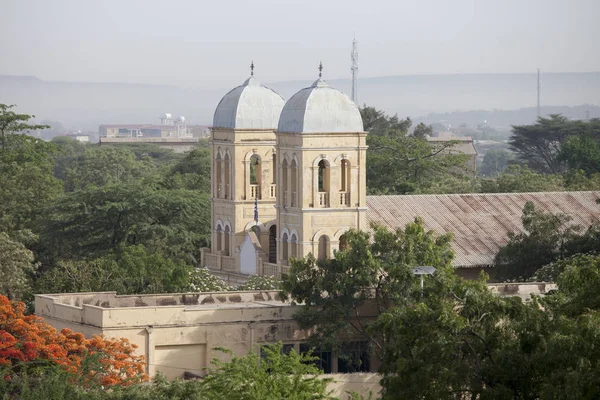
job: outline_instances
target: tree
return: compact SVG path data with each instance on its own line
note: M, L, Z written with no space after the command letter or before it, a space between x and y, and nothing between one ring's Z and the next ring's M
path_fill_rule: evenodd
M5 151L6 147L6 135L10 133L24 132L28 132L32 130L51 128L47 125L31 125L26 122L35 117L35 115L22 114L18 114L11 110L15 105L0 104L0 131L2 142L2 150Z
M491 149L485 154L482 165L479 171L482 175L493 177L498 177L507 167L509 162L514 159L514 155L510 152L506 150L502 149Z
M196 191L186 190L166 190L140 184L114 184L99 188L88 188L72 193L67 193L57 200L49 210L41 231L41 243L47 257L72 259L78 257L86 257L95 258L117 250L123 246L142 244L169 256L185 258L189 262L194 262L199 256L199 249L207 245L210 234L210 207L207 195Z
M210 151L205 148L195 148L186 154L184 158L175 164L167 175L165 182L166 187L170 189L180 189L197 190L206 193L210 193L210 174L211 168Z
M413 136L420 139L427 139L427 137L429 137L433 136L433 129L431 125L428 126L423 123L419 123L415 128L413 132Z
M592 129L591 125L587 133L567 138L561 148L559 160L565 161L571 170L583 170L587 176L600 172L600 119L594 119L589 124L598 125Z
M417 219L402 230L391 232L381 227L374 227L373 237L366 232L350 231L346 233L348 249L335 253L334 259L318 261L310 255L306 258L292 261L292 265L282 284L283 296L290 296L295 301L306 305L297 312L295 318L302 329L315 329L311 341L316 344L339 346L341 337L355 337L369 342L376 355L382 360L387 340L386 336L370 329L371 322L391 307L405 305L417 286L417 279L413 276L411 267L424 265L433 266L439 269L450 268L453 254L450 248L451 235L436 236L432 231L425 230L422 220Z
M61 192L61 182L52 176L53 162L53 156L56 151L56 146L26 135L8 134L4 139L4 148L0 154L0 231L13 232L28 229L35 229L46 205Z
M10 380L14 377L33 371L40 365L56 365L71 373L81 384L100 384L105 386L118 385L126 385L142 382L148 379L144 371L144 358L133 354L136 346L129 343L126 339L108 340L97 336L87 339L80 333L75 333L65 328L59 333L42 319L33 315L24 316L24 303L12 304L7 297L0 295L0 365L4 380ZM92 361L92 365L86 361Z
M541 173L550 173L552 174L564 172L566 168L565 155L561 156L561 150L563 145L569 137L580 135L592 129L599 130L600 126L595 120L587 123L583 121L571 121L565 117L556 114L549 117L551 118L539 118L536 124L532 125L513 126L512 135L509 142L511 150L516 153L518 160L526 164L535 171ZM593 123L593 128L587 126Z
M533 203L527 202L523 209L522 221L524 232L520 233L509 232L507 245L501 247L495 258L494 264L497 269L498 277L506 279L525 279L534 275L538 269L555 261L575 254L600 251L600 227L592 224L586 231L580 226L572 224L569 216L560 213L554 214L538 210Z
M0 232L0 275L2 278L0 281L0 295L4 295L11 300L19 300L30 290L29 282L29 278L36 268L33 253L29 250L21 243L11 240L6 233Z
M382 112L370 107L365 107L361 109L365 130L370 131L366 141L369 147L367 154L367 168L366 173L369 193L402 194L421 192L429 192L428 187L439 185L439 182L450 176L459 176L464 177L467 156L449 150L458 143L455 141L430 143L422 137L410 136L407 131L413 121L408 119L400 121L397 116L389 117Z
M525 192L560 191L565 190L563 176L556 174L541 174L534 171L525 166L517 165L510 165L504 172L496 178L491 180L485 179L481 180L481 193L502 193Z
M134 184L140 182L143 178L152 176L158 171L151 160L147 159L138 160L133 152L123 148L90 146L74 161L72 167L67 170L65 178L65 191L74 191L90 187L101 187L113 184Z

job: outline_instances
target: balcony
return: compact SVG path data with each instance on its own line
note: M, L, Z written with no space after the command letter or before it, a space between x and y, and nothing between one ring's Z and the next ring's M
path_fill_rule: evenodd
M350 194L351 193L347 192L342 191L344 192L339 192L339 205L345 207L349 207L350 205Z
M321 208L326 208L330 207L330 197L328 192L318 192L318 204L317 206Z
M276 184L271 184L269 190L269 197L272 199L276 198Z
M256 199L261 200L260 185L252 184L254 185L250 185L250 199Z

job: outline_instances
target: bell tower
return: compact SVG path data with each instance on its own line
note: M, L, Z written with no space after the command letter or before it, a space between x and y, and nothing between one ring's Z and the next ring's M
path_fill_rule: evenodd
M275 225L276 214L275 210L276 184L275 168L276 158L274 134L284 102L283 98L272 90L261 85L254 76L254 63L251 63L251 76L241 85L233 89L223 97L215 111L210 144L212 162L211 166L212 236L210 254L204 256L206 266L239 271L239 258L236 253L248 231L253 230L265 251L269 252L269 228ZM220 262L228 265L213 265L218 253Z
M344 234L349 228L366 229L366 134L358 107L347 95L330 87L322 78L322 65L319 65L319 78L309 87L301 90L289 99L283 108L276 133L276 150L278 157L277 193L278 249L278 262L285 265L291 257L303 257L311 253L318 258L330 258L334 251L345 245Z

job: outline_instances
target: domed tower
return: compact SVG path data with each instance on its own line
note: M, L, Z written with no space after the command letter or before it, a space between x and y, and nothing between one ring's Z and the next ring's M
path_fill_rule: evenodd
M255 230L263 248L268 254L269 242L268 228L275 223L275 199L276 195L275 176L275 131L285 100L274 91L260 84L254 76L254 65L252 64L250 77L241 85L233 89L222 98L215 110L212 129L211 148L212 165L211 172L212 212L212 227L211 256L205 255L204 262L206 266L240 271L239 259L235 253L250 229ZM227 265L214 265L217 253L221 264L226 261ZM242 271L250 274L254 271Z
M276 133L276 151L278 155L277 197L278 261L285 265L290 257L302 257L312 252L317 258L327 258L333 256L333 250L345 245L344 234L349 228L366 229L366 134L358 106L344 93L330 87L321 77L321 71L318 79L309 87L301 90L289 99L283 108Z

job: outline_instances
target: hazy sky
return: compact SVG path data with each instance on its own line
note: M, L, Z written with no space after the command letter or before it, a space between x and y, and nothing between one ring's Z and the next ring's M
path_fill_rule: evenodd
M185 86L218 87L241 82L248 74L248 65L254 59L257 77L264 82L315 78L319 61L323 61L325 78L349 77L349 54L354 33L359 43L361 76L456 73L517 72L535 71L538 66L545 72L600 71L599 31L600 0L252 0L170 0L0 0L0 74L33 75L46 80L151 83Z

